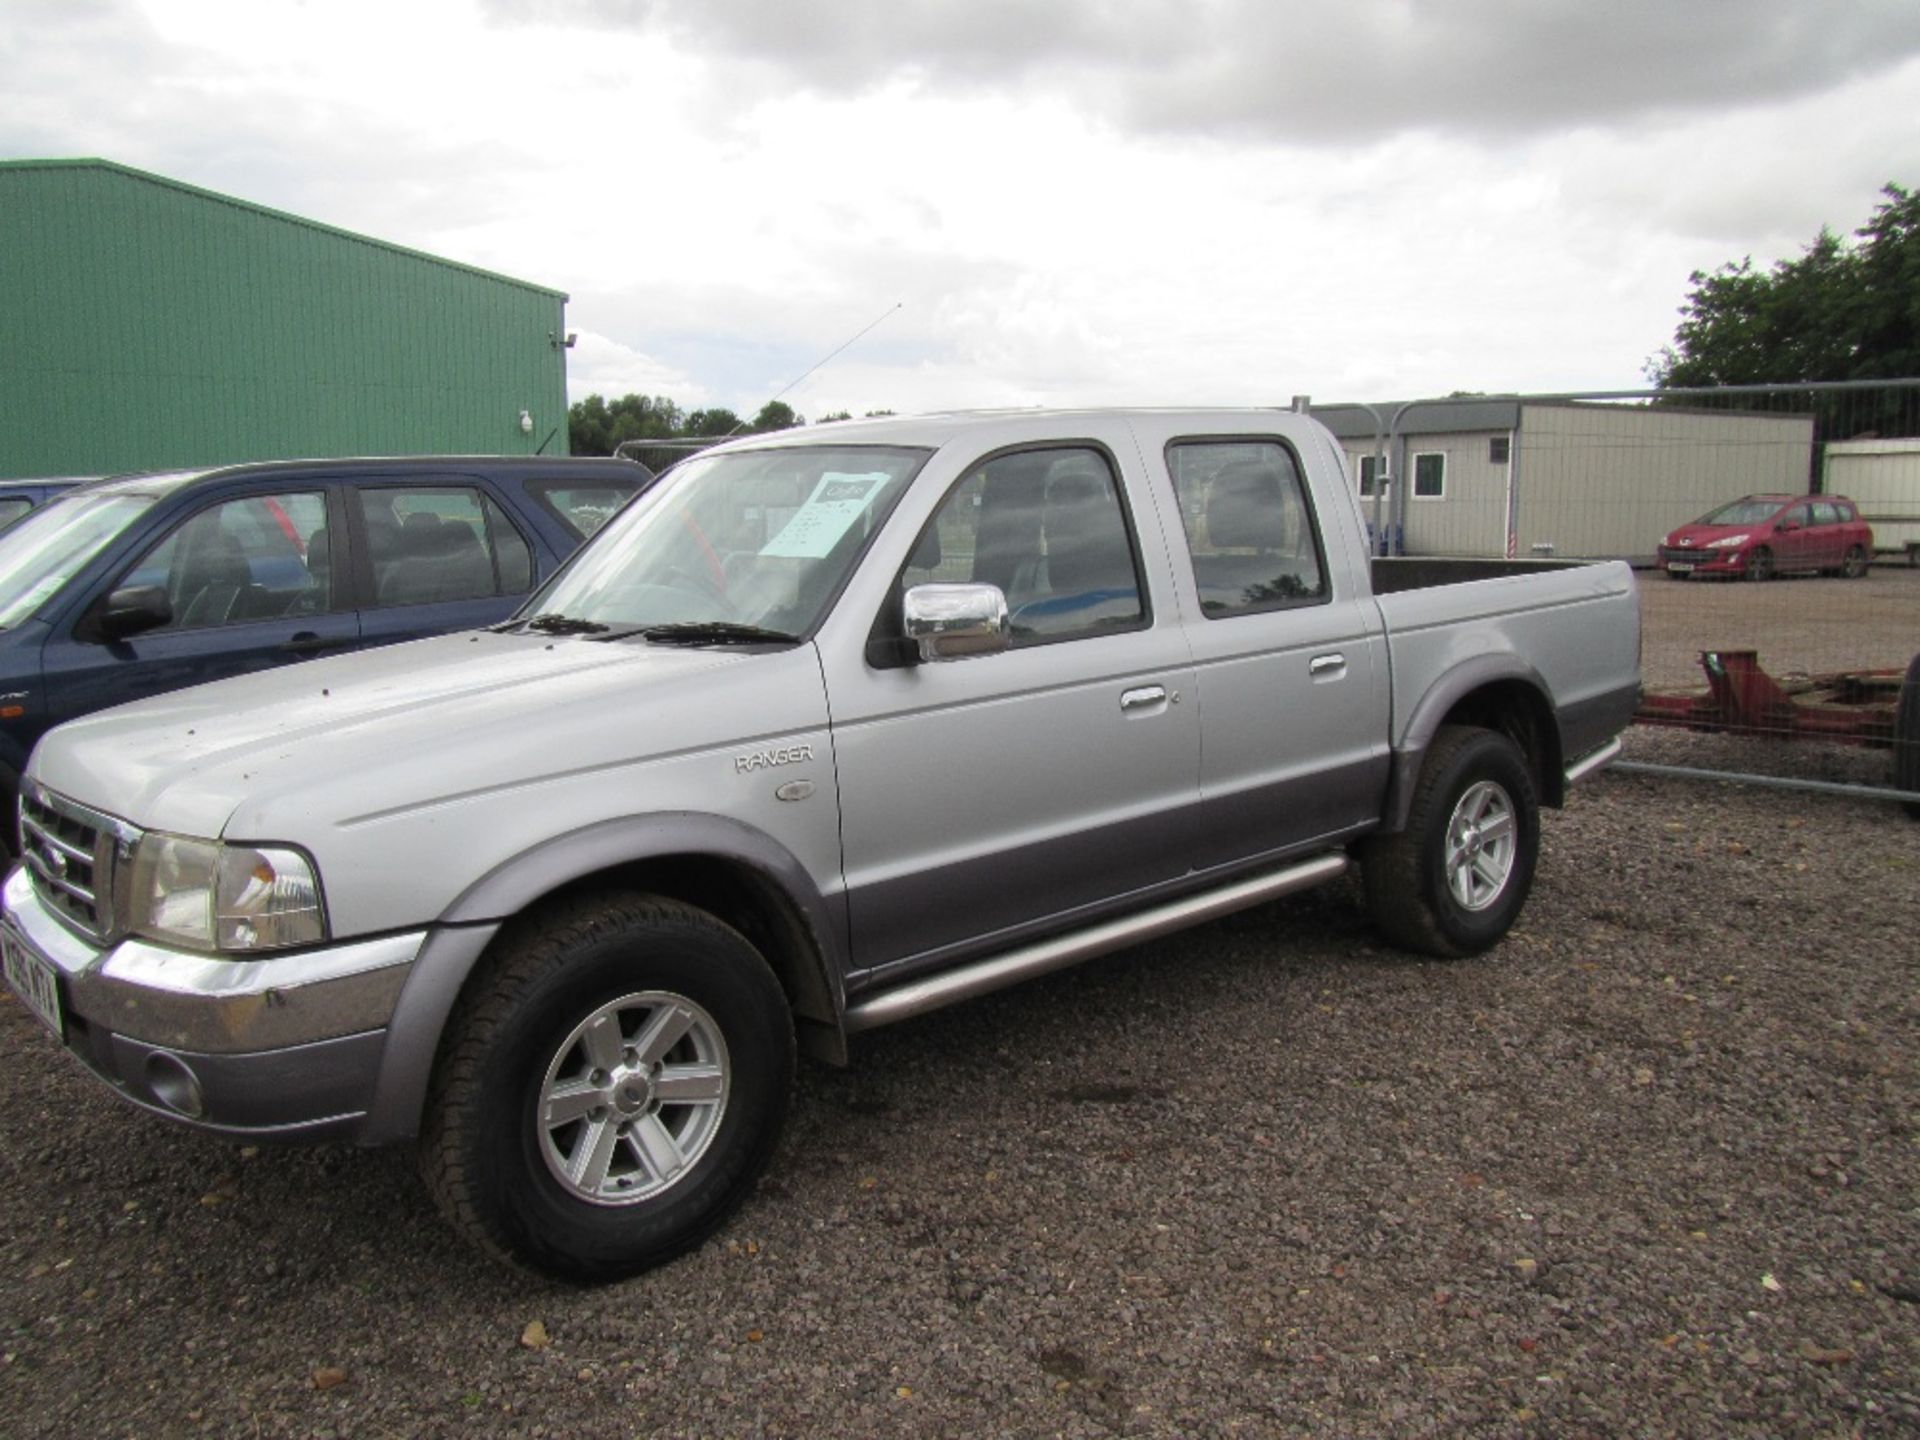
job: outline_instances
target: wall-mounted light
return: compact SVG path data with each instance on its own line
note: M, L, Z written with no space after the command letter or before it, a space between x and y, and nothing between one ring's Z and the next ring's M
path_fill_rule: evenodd
M563 341L558 332L550 331L549 336L550 345L557 350L563 348L570 349L575 347L578 337L577 332L567 332Z
M530 435L534 427L532 418L529 411L523 408L519 413L518 426L523 435Z

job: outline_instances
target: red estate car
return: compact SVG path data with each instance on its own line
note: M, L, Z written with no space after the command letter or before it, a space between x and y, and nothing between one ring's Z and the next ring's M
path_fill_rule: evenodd
M1850 499L1835 495L1751 495L1727 504L1671 532L1659 548L1659 561L1670 577L1717 576L1764 580L1790 572L1818 573L1857 578L1866 575L1873 549L1872 531Z

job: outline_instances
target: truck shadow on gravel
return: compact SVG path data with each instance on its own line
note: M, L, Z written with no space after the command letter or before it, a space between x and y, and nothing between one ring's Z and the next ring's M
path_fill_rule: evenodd
M1367 971L1422 963L1379 945L1358 914L1349 886L1342 884L1263 906L861 1038L846 1070L803 1061L782 1151L749 1207L763 1224L774 1208L795 1204L806 1214L822 1208L854 1172L911 1163L916 1136L1011 1111L1044 1110L1069 1131L1075 1116L1163 1108L1179 1101L1152 1037L1203 1033L1255 1004L1270 1017L1296 1011L1308 985L1324 986L1357 963ZM478 1255L444 1224L415 1181L411 1149L238 1145L167 1125L87 1089L75 1101L90 1112L94 1142L56 1163L33 1209L60 1216L62 1187L107 1185L125 1197L119 1213L83 1237L129 1268L158 1265L192 1274L208 1314L264 1303L299 1305L342 1290L402 1297L455 1283L490 1302L571 1289ZM54 1086L81 1088L77 1076L56 1076Z

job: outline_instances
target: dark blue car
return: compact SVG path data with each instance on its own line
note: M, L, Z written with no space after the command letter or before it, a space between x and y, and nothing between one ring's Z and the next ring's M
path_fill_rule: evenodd
M76 486L101 477L43 477L33 479L0 481L0 529L4 529L50 501L66 493Z
M35 741L53 725L85 713L181 687L325 654L488 624L508 616L599 525L652 479L650 471L632 462L602 458L426 457L398 459L276 462L123 477L77 486L0 532L0 783L4 844L11 850L17 778Z

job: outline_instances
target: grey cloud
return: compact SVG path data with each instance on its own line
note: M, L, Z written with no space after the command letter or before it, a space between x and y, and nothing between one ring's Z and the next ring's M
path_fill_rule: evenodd
M1589 0L1349 0L1343 4L1232 0L851 0L815 7L784 0L483 0L489 16L501 23L549 22L673 33L692 52L749 63L767 80L835 94L907 79L931 91L1061 93L1134 131L1237 134L1292 141L1373 139L1412 128L1483 136L1520 135L1806 95L1920 54L1920 9L1909 0L1825 4L1799 0L1619 0L1604 6Z

